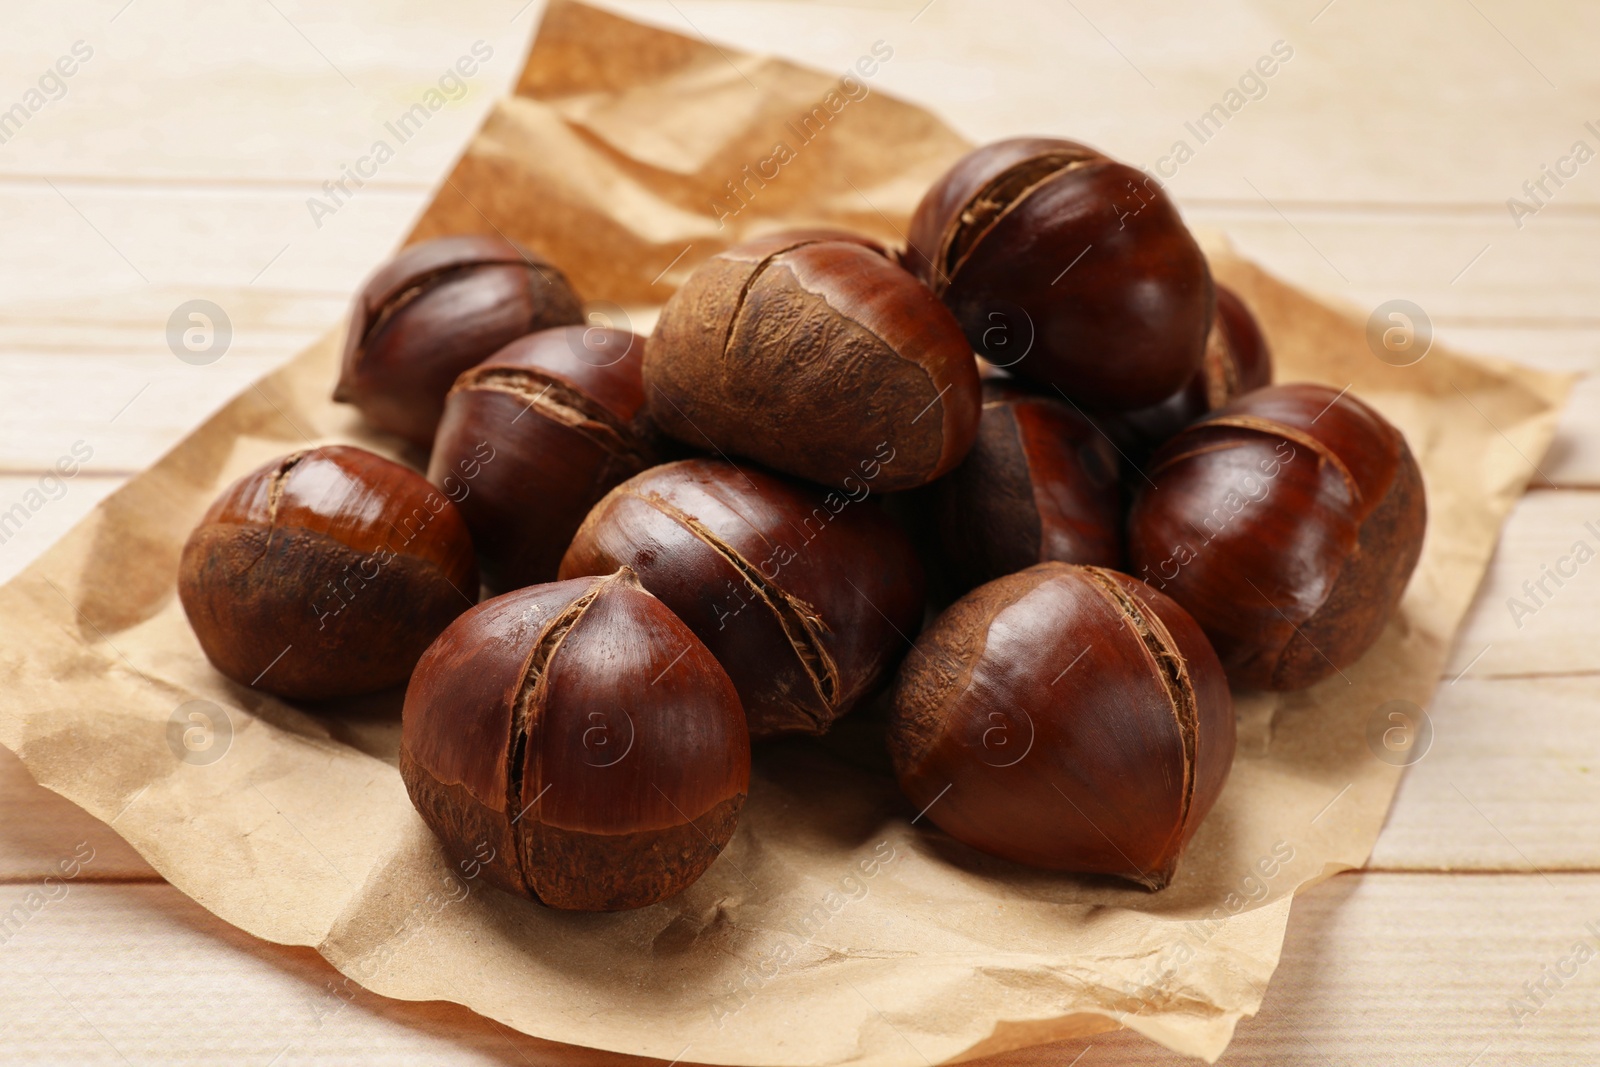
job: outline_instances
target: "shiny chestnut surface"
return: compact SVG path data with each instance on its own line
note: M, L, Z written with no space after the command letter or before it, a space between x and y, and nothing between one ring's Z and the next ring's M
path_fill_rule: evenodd
M555 579L562 554L587 512L609 489L655 462L655 434L646 417L640 369L645 341L626 331L572 326L538 332L518 339L461 376L449 393L429 464L429 478L456 502L471 529L486 583L497 592Z
M1157 890L1170 882L1185 846L1221 792L1235 752L1235 724L1231 698L1221 665L1199 627L1176 603L1137 580L1105 569L1046 562L979 587L952 605L929 626L899 670L887 734L897 777L911 804L953 837L984 852L1045 869L1116 875Z
M1146 469L1153 484L1143 487L1128 517L1131 570L1183 605L1208 633L1234 683L1278 690L1304 688L1352 664L1374 643L1397 606L1421 551L1427 509L1420 471L1401 432L1360 399L1325 386L1298 382L1253 391L1202 419L1159 448Z
M1214 303L1211 277L1205 258L1163 189L1146 175L1079 143L1047 138L1017 138L983 146L959 160L924 196L911 221L905 263L951 308L977 352L1018 376L1062 389L1085 407L1126 410L1158 403L1181 388L1201 365Z
M1154 448L1205 414L1226 404L1243 394L1270 384L1273 375L1270 349L1254 315L1234 291L1218 283L1216 310L1201 367L1184 387L1161 403L1133 411L1097 414L1096 420L1134 462L1141 463Z
M743 702L753 739L788 733L820 734L878 687L904 652L923 611L923 575L907 537L867 496L874 485L868 473L851 494L818 489L754 469L706 459L676 462L651 469L617 487L586 517L560 567L561 578L606 573L625 565L705 642L732 678Z
M469 530L453 504L412 470L357 447L328 446L276 459L232 484L209 508L182 549L178 585L181 602L206 656L228 678L286 697L312 700L370 692L404 682L427 645L476 599L477 579Z
M399 768L414 805L454 860L475 862L491 885L555 908L606 912L649 905L683 890L707 869L733 834L749 781L749 743L740 703L730 681L705 646L625 569L614 574L530 587L486 601L453 623L425 653L406 692Z
M646 348L644 379L651 417L666 433L694 447L754 459L770 468L845 489L869 464L878 469L877 488L888 491L919 486L950 470L973 443L979 408L977 365L958 324L930 292L868 241L812 232L760 238L734 246L703 263L667 303Z
M1110 442L1091 422L1068 404L992 379L983 384L983 411L976 443L956 469L926 489L941 567L958 592L1040 562L1054 561L1115 567L1121 564L1120 493L1117 478L1118 457Z
M447 393L457 376L516 338L541 329L583 322L581 303L560 269L506 240L495 236L452 236L425 241L406 249L372 275L356 298L350 315L341 372L333 399L355 405L373 425L427 448L433 439Z

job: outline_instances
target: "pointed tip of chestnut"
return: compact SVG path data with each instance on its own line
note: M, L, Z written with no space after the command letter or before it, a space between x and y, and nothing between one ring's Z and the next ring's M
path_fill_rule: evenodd
M1040 868L1125 877L1155 891L1169 883L1186 845L1222 790L1234 755L1235 729L1231 696L1220 664L1198 626L1179 605L1129 576L1099 568L1047 562L978 587L939 616L916 642L897 679L889 722L889 748L903 792L941 829L978 850Z
M683 891L709 868L733 834L749 783L749 740L738 696L726 674L700 640L624 567L611 573L525 588L485 602L462 616L427 650L407 689L399 767L413 804L449 855L507 891L557 909L607 911L645 907Z

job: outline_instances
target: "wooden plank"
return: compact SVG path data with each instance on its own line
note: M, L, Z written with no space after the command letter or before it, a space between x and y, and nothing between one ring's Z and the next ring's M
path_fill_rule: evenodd
M129 185L40 181L0 185L0 209L11 224L7 253L0 261L0 283L10 305L41 299L90 299L157 286L171 291L179 300L205 296L218 289L262 286L348 294L378 261L392 250L428 197L425 189L360 188L334 215L313 217L306 200L318 191L310 185L265 189L218 187L201 196L162 185Z
M1037 131L1075 136L1151 165L1180 137L1193 141L1196 154L1174 181L1187 196L1238 196L1241 173L1259 182L1293 176L1296 192L1322 200L1500 203L1585 133L1583 100L1594 100L1598 77L1581 44L1596 32L1596 13L1581 4L1526 11L1502 0L1440 10L1424 4L1398 12L1376 0L1344 0L1325 11L1291 0L1174 13L1167 5L1094 0L1064 7L1049 0L1012 0L1002 5L874 3L830 4L820 20L814 4L710 0L617 0L606 5L686 34L704 33L734 47L785 54L825 69L844 69L877 38L897 49L872 86L927 103L976 140ZM106 12L84 2L32 14L0 44L7 70L41 70L80 37L99 47L60 100L39 114L0 161L6 172L325 180L480 37L496 50L466 98L431 121L471 130L479 109L511 79L542 4L509 5L490 0L327 11L285 0L277 7L235 2L176 12L145 4L110 23ZM1221 98L1281 38L1296 52L1210 141L1202 144L1184 128ZM432 183L451 153L396 158L381 180ZM123 115L122 87L138 84L142 103L138 122L108 123L107 115ZM1370 122L1374 108L1393 111L1390 93L1403 93L1407 105L1399 121ZM1595 186L1574 181L1558 203L1597 202ZM1495 129L1495 152L1482 151L1483 129Z
M279 1063L316 1062L586 1065L637 1061L560 1046L513 1034L456 1005L395 1003L350 986L313 952L258 942L226 925L165 884L98 886L71 879L58 899L30 912L3 946L0 992L8 1006L3 1033L10 1062L102 1064L192 1062ZM1501 1067L1590 1062L1600 1015L1600 963L1587 962L1523 1017L1519 1028L1509 1003L1568 957L1591 923L1600 925L1600 876L1591 874L1464 876L1352 873L1305 893L1293 906L1281 963L1258 1018L1245 1020L1222 1062L1233 1067L1297 1064L1432 1063ZM1062 1067L1082 1052L1082 1064L1177 1065L1187 1063L1129 1030L980 1060L989 1067ZM33 886L0 886L0 914L22 903ZM1027 1040L1014 1030L999 1040Z
M1408 769L1368 864L1373 869L1427 871L1600 871L1600 838L1574 829L1600 824L1600 718L1594 714L1595 679L1591 676L1559 678L1482 680L1469 676L1442 684L1428 711L1432 743Z
M1518 6L1509 0L1479 0L1473 5L1395 5L1376 0L1341 0L1333 5L1284 0L1175 9L1157 2L1019 0L979 5L890 1L828 6L826 19L809 3L711 0L607 0L606 5L681 33L701 32L718 41L795 57L822 69L841 70L876 39L885 39L897 50L871 85L929 105L974 141L1041 132L1074 137L1136 162L1152 164L1182 137L1196 150L1172 182L1182 197L1239 197L1246 174L1271 197L1291 192L1309 199L1428 204L1469 202L1500 205L1581 137L1600 146L1583 122L1599 119L1600 75L1586 45L1600 33L1600 12L1591 5ZM1233 89L1243 73L1281 38L1296 52L1266 83L1265 96L1245 103L1204 145L1184 128ZM1558 204L1597 203L1600 187L1589 177L1559 190Z
M0 474L0 582L6 581L19 572L126 480L127 475L96 476L92 467L83 467L72 478L63 478L58 470L34 474ZM73 459L69 444L62 453L67 459Z
M1600 434L1596 434L1596 427L1600 427L1600 375L1591 375L1578 384L1561 419L1556 437L1547 456L1538 462L1541 475L1536 481L1541 487L1550 484L1566 487L1600 488Z
M382 169L376 182L426 187L436 181L489 106L515 79L543 2L524 9L495 0L464 0L444 6L417 2L330 9L302 0L200 4L141 1L130 9L78 0L15 14L0 45L0 66L13 74L5 93L12 98L80 41L92 53L64 83L66 92L34 114L0 153L0 172L12 175L101 175L270 181L291 176L320 186L386 134L384 125L414 106L480 39L490 54L457 89L447 82L448 99Z
M1448 679L1463 671L1476 678L1600 672L1600 650L1592 636L1593 607L1600 590L1600 563L1592 559L1580 564L1582 541L1592 553L1600 553L1600 535L1588 528L1588 523L1600 530L1600 492L1563 490L1531 493L1520 500L1506 524L1500 544L1460 631L1445 672Z

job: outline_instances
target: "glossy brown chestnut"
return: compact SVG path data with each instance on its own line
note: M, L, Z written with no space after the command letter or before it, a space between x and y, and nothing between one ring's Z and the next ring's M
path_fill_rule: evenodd
M1235 751L1235 717L1223 668L1199 627L1181 607L1143 583L1115 571L1048 562L978 587L934 620L900 668L887 733L899 783L913 805L953 837L986 853L1046 869L1116 875L1158 890L1171 881L1183 849L1221 792Z
M211 505L187 541L180 559L178 586L181 602L204 652L217 669L235 681L290 698L315 700L374 691L404 682L426 647L449 623L475 602L477 579L470 536L458 509L416 472L360 448L327 446L278 458L235 482Z
M784 733L819 734L878 687L904 652L923 612L923 576L908 538L867 496L875 486L871 469L851 490L826 492L750 468L706 459L676 462L651 469L612 490L585 519L561 564L561 578L606 573L625 565L705 642L732 678L743 703L754 740Z
M1116 451L1088 419L1066 404L995 379L983 385L984 404L977 441L959 466L927 489L942 570L951 578L956 593L1046 560L1119 567L1121 513Z
M1151 451L1189 424L1243 394L1270 384L1272 376L1272 363L1265 337L1247 305L1230 289L1217 284L1217 306L1201 367L1183 388L1159 404L1133 411L1096 414L1095 419L1132 461L1141 464Z
M457 503L471 530L487 585L497 592L555 579L562 554L587 512L609 489L655 462L655 435L644 412L640 371L644 340L626 331L575 326L543 331L518 339L461 376L449 393L429 464L429 478Z
M867 240L811 232L760 238L730 248L703 263L666 304L646 348L644 379L651 417L666 433L697 448L752 458L774 469L841 489L875 467L875 487L888 492L922 485L953 468L973 442L980 399L975 359L957 323L927 289Z
M1236 685L1281 690L1304 688L1353 663L1375 642L1398 603L1419 556L1427 515L1421 474L1402 434L1364 402L1323 385L1299 383L1258 389L1203 418L1163 445L1147 465L1148 478L1129 515L1130 569L1184 606L1204 628Z
M960 159L925 195L911 219L906 264L952 309L978 354L1022 377L1060 388L1086 407L1125 410L1160 402L1183 386L1200 366L1214 304L1210 271L1202 253L1161 186L1139 171L1076 142L1045 138L1020 138L988 144Z
M335 400L355 405L374 426L428 448L442 413L445 396L458 375L518 337L538 330L583 322L581 303L563 274L555 266L498 236L458 236L433 239L407 248L371 276L353 304Z
M613 574L525 588L480 604L453 623L425 653L406 692L399 768L413 803L452 859L478 870L490 884L554 908L605 912L646 906L678 893L701 876L731 837L749 785L750 753L744 718L732 683L703 644L625 569Z

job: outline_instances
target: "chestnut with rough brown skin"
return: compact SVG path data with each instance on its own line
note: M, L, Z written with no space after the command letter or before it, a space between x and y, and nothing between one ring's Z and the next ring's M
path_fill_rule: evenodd
M1184 386L1201 364L1214 305L1211 276L1204 256L1161 186L1143 173L1076 142L1047 138L1018 138L985 145L962 158L928 190L912 216L904 262L951 308L978 353L1021 377L1059 388L1085 407L1126 410L1158 403Z
M907 536L866 497L875 487L868 474L851 495L826 491L720 460L698 459L657 466L615 488L585 519L560 565L561 578L607 573L625 565L705 642L733 679L744 706L753 740L786 733L819 734L875 690L893 668L922 619L923 575Z
M520 336L543 329L583 322L581 302L559 268L498 236L453 236L433 239L408 247L370 277L353 303L335 401L354 404L373 425L425 448L432 442L446 395L457 376Z
M1092 423L1068 405L996 379L983 385L984 403L977 441L959 466L927 489L941 566L959 592L1040 562L1053 561L1113 567L1121 565L1121 506L1116 451Z
M178 580L180 600L206 657L231 680L292 699L317 700L371 692L403 683L430 642L476 600L477 578L470 533L455 506L412 470L360 448L327 445L273 460L232 484L208 509L181 551Z
M897 778L911 804L954 838L989 854L1045 869L1120 876L1156 891L1171 882L1183 850L1219 796L1236 750L1232 699L1221 665L1198 625L1179 605L1140 581L1110 570L1054 562L1040 564L979 587L947 609L925 631L899 670L887 736Z
M560 910L610 911L647 906L682 891L705 872L732 836L749 785L750 752L744 717L733 685L711 654L685 625L623 569L614 574L528 587L484 602L455 621L424 654L405 696L399 769L414 805L454 861L471 865L498 888Z
M640 371L644 341L627 331L573 326L543 331L518 339L459 377L448 396L429 464L429 478L457 503L471 530L486 584L495 592L554 580L562 556L585 515L609 489L656 462L655 434L646 417Z
M888 492L923 485L951 469L969 449L976 431L979 402L977 364L957 322L926 288L866 239L813 231L760 238L727 249L703 263L667 302L645 350L644 379L651 417L664 432L698 449L748 457L774 469L842 489L869 465L878 468L876 487Z
M1351 665L1376 641L1399 602L1421 550L1427 518L1421 472L1401 432L1355 396L1318 384L1298 383L1254 390L1200 420L1161 446L1146 469L1153 484L1142 487L1129 516L1128 545L1131 570L1183 605L1205 629L1235 684L1277 690L1301 689Z
M1240 395L1270 384L1272 376L1271 354L1264 336L1250 308L1230 289L1218 283L1216 311L1200 369L1182 389L1157 405L1132 411L1099 414L1094 417L1130 459L1140 463L1156 447L1205 414L1227 404Z

